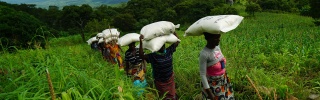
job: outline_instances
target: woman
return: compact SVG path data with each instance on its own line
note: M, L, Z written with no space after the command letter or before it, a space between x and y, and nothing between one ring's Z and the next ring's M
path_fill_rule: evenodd
M140 45L139 49L140 55L144 59L149 63L151 63L153 77L154 79L154 83L158 92L158 93L160 96L161 97L165 96L165 98L163 99L177 100L178 98L176 94L175 84L174 80L173 63L173 54L176 50L176 48L180 42L173 43L172 45L167 48L166 49L164 44L159 51L152 53L144 55L143 52L142 44L142 40L144 37L142 34L140 37ZM176 33L174 31L174 35L178 37Z
M199 61L200 69L200 76L204 91L204 98L206 98L212 100L234 100L234 98L232 86L226 72L225 66L226 62L226 60L221 52L219 44L221 35L219 34L214 34L206 33L205 31L204 36L207 42L206 46L204 48L200 53Z
M105 47L110 49L110 54L113 60L113 62L117 62L120 70L123 70L124 68L122 63L122 59L120 54L120 50L121 50L120 46L115 43L117 42L111 41L112 42L108 45L105 45L107 46Z
M132 77L134 83L134 87L138 88L142 88L146 87L147 83L146 79L145 78L146 67L144 62L143 62L144 60L140 57L139 53L138 48L135 48L135 42L131 42L133 43L129 44L129 48L125 53L125 61L126 65L125 70L128 76ZM143 89L137 92L138 97L139 95L140 97L143 92Z
M115 63L112 59L110 52L110 45L112 44L101 42L103 43L99 43L99 47L102 53L103 59L108 61L109 62L113 63L114 64Z
M91 49L96 50L100 50L99 47L98 41L93 41L91 44Z

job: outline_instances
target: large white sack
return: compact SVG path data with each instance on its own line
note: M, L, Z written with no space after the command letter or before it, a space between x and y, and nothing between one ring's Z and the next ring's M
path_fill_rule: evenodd
M92 43L92 42L97 41L99 40L95 37L93 37L86 41L88 44L89 45L93 44Z
M134 33L127 33L127 34L119 38L118 43L117 44L121 46L126 46L133 42L138 42L139 40L140 34Z
M180 24L175 25L171 22L167 21L160 21L156 22L149 24L145 26L141 29L140 34L144 35L144 39L147 40L153 39L153 38L164 35L169 34L173 34L171 33L175 32L175 29L180 27Z
M96 37L103 38L106 36L102 33L98 33L96 36Z
M166 43L175 43L179 41L181 41L181 40L177 38L174 34L167 34L169 35L165 35L157 37L156 37L150 40L146 40L142 41L143 43L143 48L150 50L151 52L155 52L159 50L160 50L161 47ZM136 46L139 47L139 46L140 45Z
M106 29L101 32L105 35L102 37L104 38L113 37L111 36L116 37L120 35L120 33L117 29L113 28L109 29Z
M104 38L100 38L98 41L98 43L100 43L104 42Z
M108 43L113 40L117 40L118 42L118 38L119 37L113 36L109 37L104 39L105 43Z
M217 15L215 16L207 16L200 19L191 25L185 32L184 36L198 36L203 34L203 32L207 32L213 34L220 34L221 32L225 32L223 33L230 31L234 29L240 24L243 19L243 17L238 15Z

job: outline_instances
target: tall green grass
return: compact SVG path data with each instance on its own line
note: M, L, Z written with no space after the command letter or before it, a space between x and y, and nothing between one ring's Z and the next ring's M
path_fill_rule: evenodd
M227 72L233 84L236 98L242 100L254 100L259 98L245 76L248 75L253 81L264 100L273 100L274 94L276 94L277 99L285 99L293 96L300 99L306 99L310 92L319 92L320 71L320 44L319 27L314 26L311 18L288 14L256 13L256 17L246 17L240 25L234 30L223 35L220 42L222 51L227 59ZM81 36L72 36L68 37L55 39L50 40L49 49L21 50L14 54L2 53L0 58L0 70L8 72L0 75L0 99L50 99L50 94L45 69L48 68L51 76L56 97L62 99L62 93L65 92L74 100L84 99L88 100L97 99L107 100L112 99L121 100L162 98L156 94L156 90L152 78L152 70L149 63L147 75L148 86L143 97L137 97L132 86L131 79L126 77L123 71L119 71L117 67L104 61L100 53L91 49L86 43L81 42ZM174 67L177 92L181 99L185 100L196 99L201 92L198 62L199 52L202 50L206 43L203 36L197 37L183 37L184 30L179 30L178 35L180 36L181 42L174 54ZM124 57L124 53L129 47L122 47L123 51L121 55ZM117 89L122 88L122 92Z

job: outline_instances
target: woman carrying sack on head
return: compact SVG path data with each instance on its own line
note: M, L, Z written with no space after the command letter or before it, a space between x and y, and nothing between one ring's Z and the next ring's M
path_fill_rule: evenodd
M112 58L111 56L110 49L110 45L112 44L108 43L103 43L105 42L99 44L104 44L104 46L102 50L102 52L103 58L109 62L113 63L111 64L115 64L115 63Z
M112 58L114 62L117 62L120 70L123 70L124 68L123 64L121 63L123 63L120 53L121 49L119 45L117 45L115 41L110 41L113 43L109 43L111 44L107 47L110 48L110 53Z
M145 78L146 66L143 59L140 57L139 52L139 48L135 48L135 42L133 42L129 44L129 48L125 53L125 61L126 65L125 69L127 76L128 76L132 77L134 85L134 87L139 88L140 88L138 92L137 93L138 96L141 96L144 91L143 88L145 88L147 84L147 82Z
M173 54L176 50L176 48L180 42L173 43L172 45L167 48L166 49L164 44L161 48L161 49L155 52L151 53L145 55L143 52L143 45L142 40L144 37L142 34L140 37L140 44L139 51L140 56L144 59L149 63L151 63L153 77L154 79L154 83L160 97L164 97L165 100L169 99L172 100L177 100L178 98L176 92L174 79L173 64ZM178 37L176 33L174 31L174 35L177 37Z
M204 92L203 90L204 98L212 100L234 100L233 90L232 85L228 76L227 75L225 67L226 61L220 49L219 43L220 41L221 34L213 34L204 32L204 36L207 42L206 46L203 49L200 53L199 61L200 73L201 81L203 86Z

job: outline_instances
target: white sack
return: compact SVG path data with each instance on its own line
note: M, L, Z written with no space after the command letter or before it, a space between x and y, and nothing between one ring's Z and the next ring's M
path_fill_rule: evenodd
M104 38L100 38L98 41L98 43L100 43L104 42Z
M104 34L103 38L113 37L117 37L121 34L120 33L117 29L114 28L110 29L106 29L101 32Z
M179 28L180 26L180 24L175 25L171 22L167 21L159 21L157 22L156 22L149 24L145 26L141 29L140 34L144 35L144 39L147 40L153 39L153 38L164 35L169 34L173 34L171 33L175 32L175 28Z
M134 33L127 33L127 34L123 36L120 38L119 37L118 44L118 45L122 46L126 46L133 42L138 42L139 40L140 34Z
M109 37L104 39L105 43L107 43L113 40L117 40L118 42L118 37L112 36L113 37Z
M225 32L223 33L230 31L234 29L240 24L243 19L243 17L238 15L217 15L215 16L207 16L200 19L191 25L185 32L184 36L198 36L203 34L203 32L207 32L213 34L220 34L220 32Z
M96 37L103 38L105 35L102 33L98 33L96 36Z
M89 45L93 44L91 43L99 40L95 37L93 37L86 41L88 44Z
M161 47L166 43L175 43L179 41L181 41L181 40L177 38L174 34L168 34L170 35L165 35L157 37L154 38L150 40L146 40L142 41L143 43L143 48L150 50L151 52L155 52L159 50L160 50ZM140 45L136 46L139 47L139 46Z

